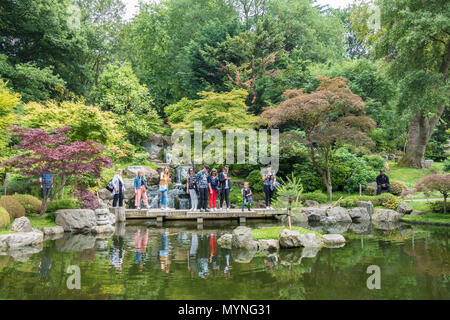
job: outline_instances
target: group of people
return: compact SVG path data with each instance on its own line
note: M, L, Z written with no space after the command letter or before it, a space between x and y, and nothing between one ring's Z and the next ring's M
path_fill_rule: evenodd
M190 197L191 207L189 211L194 211L207 212L221 210L229 211L230 207L230 193L232 189L228 166L224 166L222 172L218 173L217 169L210 169L208 165L204 165L202 169L196 173L193 167L189 169L186 184L186 192ZM142 209L141 204L141 199L145 208L150 209L147 196L148 185L147 181L142 171L138 171L134 180L135 200L135 207ZM164 210L169 210L167 194L169 185L171 181L169 168L167 166L160 172L157 184L160 194L160 207ZM271 205L274 192L276 185L276 177L269 165L262 176L264 187L266 209L273 209ZM112 185L113 207L119 206L123 206L125 187L122 177L122 170L119 168L111 181ZM241 190L242 200L242 212L246 206L250 212L251 204L253 200L253 192L248 181L245 181ZM220 200L218 209L217 199L218 195Z

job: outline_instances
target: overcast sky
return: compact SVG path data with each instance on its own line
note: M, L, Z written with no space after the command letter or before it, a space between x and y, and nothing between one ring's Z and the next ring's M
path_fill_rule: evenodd
M139 0L123 0L123 1L126 5L126 13L124 18L127 20L134 16L137 13ZM327 3L330 7L337 8L342 8L354 2L354 0L316 0L316 3L322 5L326 5Z

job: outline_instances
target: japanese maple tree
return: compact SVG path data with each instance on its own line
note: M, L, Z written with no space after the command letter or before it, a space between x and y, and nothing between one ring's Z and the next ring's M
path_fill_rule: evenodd
M309 149L309 156L315 168L320 175L327 189L331 201L332 198L332 187L329 161L333 151L339 142L359 146L372 147L374 144L367 133L374 129L376 125L374 121L365 115L365 105L361 97L353 93L346 84L346 79L340 77L334 78L320 77L321 83L315 91L310 93L305 93L301 90L288 90L282 95L285 99L278 107L265 110L261 116L262 122L270 127L290 128L297 127L306 133L301 142Z
M1 166L10 166L22 175L30 177L40 176L44 171L53 174L53 180L52 184L53 192L43 192L41 213L40 218L44 215L48 207L58 194L60 194L69 181L88 175L92 178L100 178L101 168L113 166L113 162L107 157L101 155L105 146L93 141L73 141L67 137L70 127L62 127L48 132L41 129L25 128L14 126L9 130L13 137L21 142L14 147L22 151L20 155L14 157L2 163Z
M425 193L433 191L439 191L443 195L444 199L444 213L448 212L447 211L447 198L450 191L450 174L432 174L423 178L416 182L416 191L421 192L425 192Z

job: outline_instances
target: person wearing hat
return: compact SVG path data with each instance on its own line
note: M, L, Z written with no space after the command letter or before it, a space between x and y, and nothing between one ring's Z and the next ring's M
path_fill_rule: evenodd
M388 176L386 175L384 170L382 169L376 179L377 185L377 195L381 194L382 189L383 190L387 190L389 193L391 192L389 180Z

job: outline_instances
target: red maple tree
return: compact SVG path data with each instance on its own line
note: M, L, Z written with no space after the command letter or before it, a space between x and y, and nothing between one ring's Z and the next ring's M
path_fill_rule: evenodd
M114 164L108 157L101 156L104 146L94 141L73 141L66 136L70 129L68 126L59 128L48 132L46 130L13 126L9 131L15 139L21 142L14 147L23 151L20 155L14 157L2 163L1 166L10 166L21 175L31 177L36 177L45 172L51 173L53 177L52 186L53 192L43 192L42 203L42 207L40 217L44 215L48 207L53 201L57 195L61 193L68 181L84 177L88 175L92 178L100 178L101 168L110 167Z

